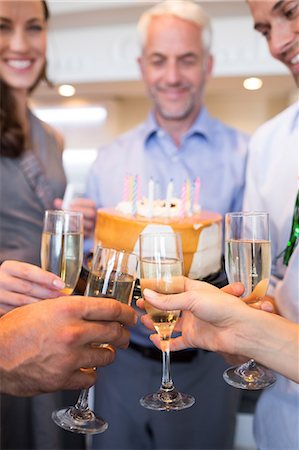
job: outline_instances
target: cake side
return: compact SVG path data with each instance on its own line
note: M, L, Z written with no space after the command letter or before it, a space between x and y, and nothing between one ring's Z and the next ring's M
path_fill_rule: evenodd
M99 209L97 213L97 220L95 234L95 240L104 246L138 253L138 235L145 232L164 232L171 231L180 233L182 240L185 274L191 278L203 278L212 273L217 272L220 268L222 245L222 218L220 214L216 213L203 211L183 218L177 217L167 218L163 217L157 218L158 217L149 218L141 216L133 216L128 214L124 214L112 208L106 209Z

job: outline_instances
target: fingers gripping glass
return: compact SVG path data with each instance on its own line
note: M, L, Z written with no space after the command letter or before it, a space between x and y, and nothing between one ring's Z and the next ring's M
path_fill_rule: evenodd
M245 291L242 297L243 301L252 307L259 308L262 300L266 293L269 281L271 266L271 251L269 235L269 217L267 213L259 212L240 212L236 213L227 213L225 220L225 267L229 283L240 282L245 286ZM223 377L227 383L237 388L252 390L257 390L262 389L274 383L276 379L273 373L269 370L261 366L252 359L238 367L231 367L225 371Z
M136 255L124 252L97 246L93 258L91 271L88 277L85 295L89 297L106 297L115 299L126 304L130 304L131 302L134 285L136 278L138 259ZM81 391L76 405L61 410L53 411L52 418L55 423L66 430L83 434L95 434L103 432L107 429L108 423L102 418L97 416L88 406L88 388ZM107 347L109 343L105 344L94 344L98 347ZM83 370L93 370L91 369L80 369Z
M184 288L183 265L182 249L180 235L173 233L163 234L145 234L140 236L140 282L142 293L145 288L149 288L157 292L168 294L183 292ZM151 317L155 328L160 337L163 360L162 382L160 388L157 392L145 395L140 401L141 405L148 409L159 410L179 410L187 408L193 405L196 400L190 395L178 392L173 383L170 370L170 347L169 343L173 329L180 313L180 310L164 311L155 308L145 301L145 308L147 312Z

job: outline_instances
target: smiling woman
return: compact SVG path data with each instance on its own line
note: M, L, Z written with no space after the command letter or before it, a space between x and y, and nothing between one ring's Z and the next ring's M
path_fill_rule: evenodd
M58 133L34 116L27 106L29 94L45 76L48 10L45 1L23 1L0 2L0 135L2 203L0 213L0 247L1 261L8 259L15 259L39 265L40 243L44 210L52 208L54 199L63 197L66 182L62 164L62 139Z
M0 185L1 195L0 218L0 262L11 259L32 263L36 265L40 264L40 244L43 219L45 209L53 208L54 199L63 197L66 182L62 164L62 140L58 133L34 116L27 105L29 95L41 80L45 79L48 9L45 1L15 1L0 1L0 155ZM80 443L62 441L62 436L51 421L51 410L66 402L72 402L73 398L60 399L61 393L31 398L21 398L5 395L1 396L1 448L53 448L57 449L69 447L79 449Z
M47 22L49 15L47 6L45 2L0 2L0 33L1 39L0 43L1 105L1 154L7 156L17 156L25 150L25 144L28 139L28 120L26 116L26 104L28 92L32 91L41 79L45 78L46 52L46 42Z

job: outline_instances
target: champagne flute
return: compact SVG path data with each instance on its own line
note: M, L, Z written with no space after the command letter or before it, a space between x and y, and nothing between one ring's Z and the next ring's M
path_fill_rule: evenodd
M136 255L114 249L104 248L98 245L95 250L92 263L92 267L88 277L86 289L84 295L91 297L106 297L115 299L123 303L130 305L137 271L138 259ZM95 415L94 411L90 410L88 404L88 399L89 389L83 389L80 394L76 405L65 408L61 410L57 410L52 413L52 418L57 425L69 431L85 434L95 434L104 432L108 428L108 423L102 418ZM93 344L98 347L105 347L110 344L97 344ZM94 370L92 369L80 369L83 370Z
M179 293L184 291L183 261L181 240L179 234L173 233L156 233L154 234L141 234L139 238L140 250L140 282L142 293L145 288L149 288L157 292L166 294L173 293ZM190 395L182 393L177 391L172 380L170 369L170 339L177 320L180 314L180 310L164 311L155 308L145 301L145 308L147 312L151 317L155 328L160 337L163 360L162 382L159 390L154 393L148 394L141 398L140 402L143 407L154 410L179 410L187 408L193 405L196 400Z
M65 282L65 287L61 292L68 295L72 293L78 281L83 259L83 218L82 213L78 212L58 210L45 210L41 247L41 267L46 270L56 274Z
M268 213L262 212L238 212L226 214L225 223L225 267L229 282L240 282L245 286L245 291L242 297L243 301L252 307L259 308L262 300L266 293L269 281L271 268L271 248L269 234L269 217ZM269 386L276 381L274 374L269 370L258 364L252 359L240 366L228 368L223 375L225 381L229 384L237 388L252 390L258 390Z

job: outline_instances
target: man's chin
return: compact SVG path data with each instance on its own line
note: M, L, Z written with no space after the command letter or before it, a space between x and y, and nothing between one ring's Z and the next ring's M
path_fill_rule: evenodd
M158 108L157 110L159 115L165 120L174 121L182 121L188 118L192 112L192 109L190 108L183 110L177 111L167 110L169 109Z

